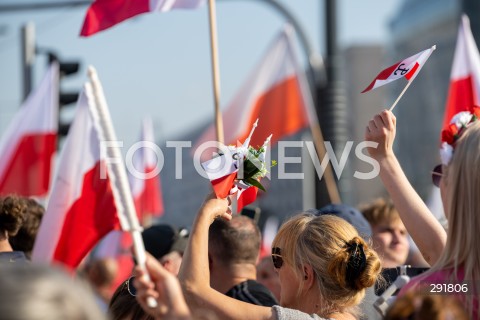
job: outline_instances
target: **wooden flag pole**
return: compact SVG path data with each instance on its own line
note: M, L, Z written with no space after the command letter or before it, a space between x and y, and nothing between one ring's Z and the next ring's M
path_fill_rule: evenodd
M214 104L214 116L215 120L216 136L219 147L225 143L224 138L223 122L222 115L220 109L220 78L218 58L217 32L216 23L216 13L215 0L209 0L209 19L211 51L212 75L213 84ZM232 214L235 214L237 210L237 199L236 194L229 196L231 201Z
M331 163L329 161L324 169L324 176L327 190L331 203L341 204L341 199L336 182L334 176ZM312 135L317 153L319 160L324 159L327 153L325 147L323 135L321 131L320 125L316 116L316 111L314 118L310 123Z
M306 78L296 59L293 59L293 61L300 85L300 89L304 100L308 120L318 159L320 161L327 155L322 132L320 126L316 110L315 110L311 93L307 88L309 88ZM335 179L330 161L328 161L327 166L323 170L323 177L324 177L328 195L331 203L341 203L341 199ZM286 27L285 32L288 40L288 44L293 56L295 52L292 45L294 33L292 27Z
M403 90L397 98L393 104L390 108L389 111L393 111L393 110L399 101L406 91L413 81L413 79L411 79L407 84Z
M413 77L410 78L407 84L403 90L392 105L389 110L389 111L393 111L393 110L401 98L414 80L418 74L420 70L416 70L413 76ZM436 45L434 45L430 48L431 50L428 55L424 60L423 62L424 64L436 48ZM418 69L421 69L422 65L421 67Z
M220 79L218 57L217 33L216 28L216 17L215 0L209 0L209 19L211 51L211 56L213 84L214 104L215 116L216 138L219 143L224 144L224 139L223 122L221 113L220 108Z

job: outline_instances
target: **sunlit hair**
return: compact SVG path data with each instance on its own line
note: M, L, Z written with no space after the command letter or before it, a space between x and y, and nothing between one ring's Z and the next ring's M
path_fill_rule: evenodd
M398 212L394 206L391 200L387 200L383 198L378 198L367 204L362 204L358 209L372 226L376 226L384 222L389 223L395 222L401 220Z
M295 216L283 224L273 242L272 246L281 248L281 254L285 262L292 267L300 283L297 295L301 294L305 265L310 265L315 273L316 281L320 295L318 303L321 308L321 315L326 315L333 311L348 312L356 314L358 310L357 306L365 295L365 289L374 285L381 269L381 263L376 253L370 249L363 239L359 236L355 228L344 220L332 215L325 215L317 216L307 213L303 213ZM367 263L365 269L356 280L354 289L347 283L346 268L349 257L346 244L350 242L354 242L363 245Z
M458 268L463 266L465 274L465 280L480 280L480 247L478 243L478 233L480 229L480 207L479 203L480 195L480 121L470 125L457 142L452 160L445 171L445 176L448 193L447 198L448 208L446 208L446 215L449 221L446 246L439 260L432 268L432 272L449 268L453 268L452 280L460 280L456 278ZM466 305L472 315L473 300L479 298L479 294L466 296ZM480 288L475 288L479 293Z

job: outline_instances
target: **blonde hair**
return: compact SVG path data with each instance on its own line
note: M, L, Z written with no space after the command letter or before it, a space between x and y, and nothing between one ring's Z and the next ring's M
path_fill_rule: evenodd
M383 222L396 222L397 220L401 220L399 214L391 200L387 200L383 198L378 198L367 204L362 204L359 208L359 210L370 224L370 225L375 226L380 224Z
M272 246L281 248L281 254L285 262L291 266L299 280L304 278L304 267L309 264L315 273L316 281L320 294L319 303L325 315L333 311L338 311L355 313L358 311L356 307L365 296L365 289L374 285L381 270L381 264L377 255L358 234L355 228L343 219L332 215L326 215L316 216L305 212L295 216L282 225L273 242ZM350 258L349 245L360 245L365 254L366 260L366 266L352 282L347 280L347 268ZM299 295L302 289L302 280L296 295Z
M480 193L480 120L468 127L457 142L452 160L445 171L445 177L449 190L447 197L448 204L447 213L448 220L447 240L445 248L437 263L432 267L431 272L450 268L454 271L451 280L457 280L458 266L464 266L464 280L480 280L480 248L477 235L480 228L480 209L478 201ZM477 293L468 297L468 302L463 298L469 311L473 316L474 299L478 299L478 292L480 288L475 288Z

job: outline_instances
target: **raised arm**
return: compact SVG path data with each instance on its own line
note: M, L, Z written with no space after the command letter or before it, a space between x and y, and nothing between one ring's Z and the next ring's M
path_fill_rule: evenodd
M371 119L366 129L365 140L378 143L378 148L368 148L370 155L380 164L380 176L383 183L390 195L394 204L400 215L402 220L426 261L431 265L437 261L445 247L446 241L446 232L410 184L401 167L393 151L393 143L395 138L396 128L396 117L389 111L385 110Z
M223 294L218 292L210 287L210 278L208 256L208 233L210 225L216 217L221 217L230 221L231 216L228 212L228 203L226 199L216 199L212 194L203 204L198 213L194 223L187 248L184 254L180 271L179 277L187 303L194 315L196 311L207 310L213 311L219 319L257 320L268 319L274 319L271 308L263 307L245 303L228 297Z

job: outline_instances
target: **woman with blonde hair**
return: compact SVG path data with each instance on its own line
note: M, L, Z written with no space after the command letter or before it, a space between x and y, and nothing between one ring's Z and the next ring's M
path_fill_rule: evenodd
M428 290L432 293L456 295L464 304L473 319L479 319L479 295L478 280L480 280L480 247L477 242L477 235L480 228L480 218L478 201L480 193L480 121L476 121L480 114L480 108L474 108L472 113L463 112L453 118L450 127L442 133L443 144L441 150L442 165L436 167L433 173L434 183L439 182L443 204L449 224L447 233L431 213L409 183L396 158L392 147L395 136L396 126L395 116L389 111L383 111L371 120L366 130L366 140L377 142L379 147L369 149L370 155L380 163L380 176L402 218L403 222L425 258L433 267L425 274L413 279L400 294L414 287L419 290Z
M245 303L223 295L210 287L208 252L208 232L210 224L217 218L231 219L227 199L217 199L210 195L199 210L192 231L179 276L187 302L193 314L203 309L211 310L220 319L237 319L241 320L258 319L356 319L358 305L364 297L366 288L374 285L381 270L380 260L377 255L358 234L354 227L342 219L331 215L316 216L312 214L304 213L296 215L282 225L272 244L272 258L281 282L280 306L264 307ZM138 282L137 299L146 308L146 296L159 296L152 283L141 277ZM142 276L142 272L137 268L137 275Z

